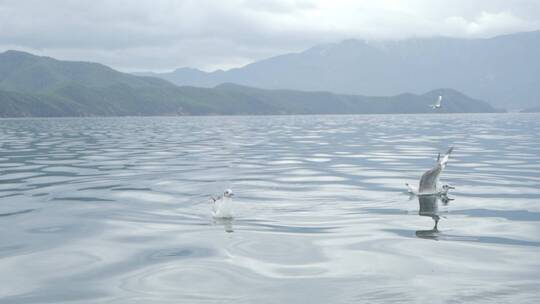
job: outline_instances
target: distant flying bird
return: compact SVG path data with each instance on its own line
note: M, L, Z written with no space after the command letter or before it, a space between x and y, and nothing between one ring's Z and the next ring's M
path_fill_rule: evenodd
M446 184L439 188L439 181L440 175L445 167L453 150L451 146L442 159L440 153L438 154L436 166L423 174L420 180L418 189L415 188L407 183L408 192L415 195L446 195L450 189L456 189L451 186Z
M213 208L212 213L214 218L233 218L232 206L232 202L233 202L232 198L234 194L230 188L224 191L223 195L216 197L211 197L212 202L213 204Z
M441 108L442 96L438 96L437 102L435 104L429 105L432 109L437 109Z

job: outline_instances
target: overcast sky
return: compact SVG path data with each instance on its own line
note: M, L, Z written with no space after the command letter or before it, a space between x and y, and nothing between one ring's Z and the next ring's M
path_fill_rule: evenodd
M310 0L56 0L0 0L0 51L16 49L63 59L100 62L123 71L140 71L145 70L164 71L187 66L205 70L226 69L283 53L300 51L320 43L333 42L352 38L373 40L404 39L411 37L447 36L454 37L489 37L501 34L540 29L540 0Z

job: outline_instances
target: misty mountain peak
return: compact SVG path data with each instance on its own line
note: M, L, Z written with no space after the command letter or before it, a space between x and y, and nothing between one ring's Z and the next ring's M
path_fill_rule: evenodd
M221 73L211 73L199 72L195 78L192 71L180 71L175 75L155 74L177 84L210 87L226 82L269 89L286 89L310 91L328 91L336 93L381 96L395 95L405 92L410 92L418 94L440 87L453 88L475 98L486 100L497 106L510 109L538 105L537 90L540 84L540 31L507 35L486 39L464 39L440 37L387 41L369 41L354 39L344 40L338 43L320 44L300 53L286 54L255 62L243 67L229 70Z

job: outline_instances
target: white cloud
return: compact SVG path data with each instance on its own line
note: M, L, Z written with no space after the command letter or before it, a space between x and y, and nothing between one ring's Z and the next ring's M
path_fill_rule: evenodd
M472 20L467 20L463 17L457 16L448 17L445 21L447 28L447 33L451 35L480 36L487 36L496 35L529 30L531 29L531 25L524 20L517 17L508 12L493 13L485 12L481 12L479 16Z
M48 1L34 0L18 1L0 0L0 50L15 48L60 58L96 61L124 70L164 70L187 66L209 69L242 65L252 61L286 52L302 50L316 44L352 38L367 39L402 39L410 37L447 36L456 37L485 37L520 31L540 29L540 1L536 0L361 0L157 0L98 0L88 1L64 0Z

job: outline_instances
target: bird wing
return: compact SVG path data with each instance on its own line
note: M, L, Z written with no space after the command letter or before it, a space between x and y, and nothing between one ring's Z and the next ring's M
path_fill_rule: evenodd
M437 192L437 183L438 185L440 175L442 171L446 166L449 159L449 157L453 150L451 146L444 156L441 157L439 152L437 159L437 163L435 167L429 170L422 175L420 182L419 189L418 188L419 193L433 193Z
M422 175L419 186L418 191L420 194L425 193L435 193L437 190L437 185L442 168L439 163L437 166L429 170Z
M218 208L217 204L219 204L219 201L224 197L220 196L216 196L218 197L211 196L210 198L211 200L213 213L215 214L218 210Z
M439 108L441 106L442 98L442 96L438 96L438 99L436 104Z
M413 186L407 183L406 184L408 193L416 195L418 194L418 190Z
M453 147L450 147L448 151L446 153L442 158L439 158L438 162L444 170L448 161L451 153L452 153L453 149Z

